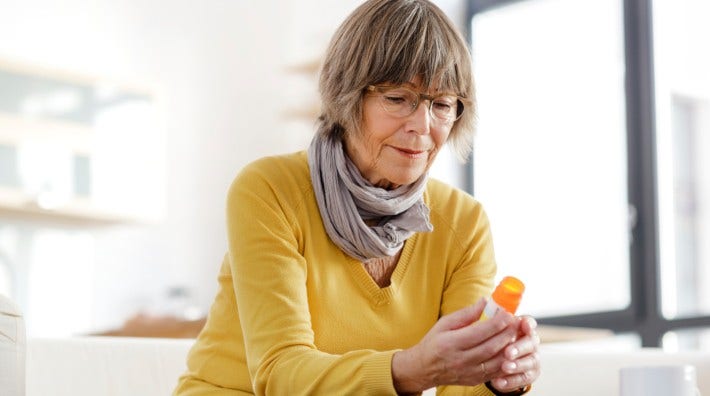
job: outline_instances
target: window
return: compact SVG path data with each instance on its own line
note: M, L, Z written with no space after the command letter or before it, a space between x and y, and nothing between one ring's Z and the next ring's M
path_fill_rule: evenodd
M656 1L652 0L469 0L470 34L479 101L479 125L470 173L473 192L489 212L501 274L517 274L529 284L522 310L536 315L542 323L612 329L618 334L637 335L642 346L663 346L671 350L707 348L710 323L710 192L710 57L703 39L709 36L710 4L703 0Z
M476 15L472 21L472 49L478 94L479 120L473 165L475 195L484 205L490 217L500 272L514 274L528 283L547 287L529 287L521 310L538 315L551 315L625 309L630 303L628 237L628 199L626 195L626 162L623 30L620 4L615 0L538 0L515 4Z
M658 171L662 303L663 313L666 318L685 317L710 314L710 78L710 53L706 50L710 29L706 22L710 15L710 4L706 1L680 0L674 2L654 1L654 27L656 86L656 116Z
M685 328L667 332L662 339L662 345L665 350L672 351L694 350L705 351L710 351L710 328Z

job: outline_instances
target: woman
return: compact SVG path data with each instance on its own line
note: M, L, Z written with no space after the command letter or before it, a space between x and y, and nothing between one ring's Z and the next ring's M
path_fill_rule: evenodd
M448 141L464 158L469 151L474 114L471 66L466 44L439 8L425 0L369 0L356 9L336 32L326 55L320 78L322 106L319 128L308 152L267 158L252 163L243 169L230 188L227 205L229 250L219 276L220 288L205 326L188 358L188 372L181 378L176 395L237 394L378 394L415 393L438 386L441 393L481 395L524 393L540 373L534 320L501 313L479 323L485 297L491 292L496 269L487 218L480 205L466 194L427 177L427 172L441 147Z

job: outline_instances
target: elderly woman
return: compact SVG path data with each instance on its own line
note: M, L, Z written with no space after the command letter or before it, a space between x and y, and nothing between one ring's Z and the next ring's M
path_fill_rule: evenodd
M525 393L540 371L534 320L502 312L485 321L479 321L486 297L492 289L496 268L488 221L481 205L465 193L426 176L439 150L448 142L464 157L469 153L474 115L474 92L469 54L465 43L442 11L426 0L369 0L356 9L338 29L327 51L320 77L322 107L319 128L308 151L258 160L241 170L228 193L227 214L229 249L219 276L220 288L205 325L188 357L188 372L181 377L176 395L236 395L357 394L368 395L417 393L436 386L442 394L496 395Z

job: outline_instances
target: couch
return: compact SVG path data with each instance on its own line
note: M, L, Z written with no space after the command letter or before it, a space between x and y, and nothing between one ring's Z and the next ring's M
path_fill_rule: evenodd
M23 380L25 376L25 346L26 340L24 322L23 318L18 308L13 301L1 294L0 295L0 396L20 396L25 394L25 384Z
M190 339L172 339L117 337L78 337L62 339L29 339L27 345L26 396L142 396L169 395L176 383L178 376L184 371L186 354L194 341ZM710 354L697 352L671 354L655 349L642 349L630 351L597 351L569 344L563 347L551 344L541 346L543 373L529 395L558 396L618 396L618 372L621 367L636 365L663 364L692 364L697 368L699 385L703 395L710 395Z
M185 339L136 338L128 337L74 337L51 339L28 339L26 354L26 396L141 396L170 395L177 382L177 378L185 369L185 357L194 340Z

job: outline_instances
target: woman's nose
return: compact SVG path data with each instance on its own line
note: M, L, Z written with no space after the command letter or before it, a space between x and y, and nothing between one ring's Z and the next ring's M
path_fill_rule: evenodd
M419 102L417 107L411 115L410 114L409 121L410 126L411 127L407 128L419 134L429 134L430 130L431 119L431 115L428 101L423 100Z

